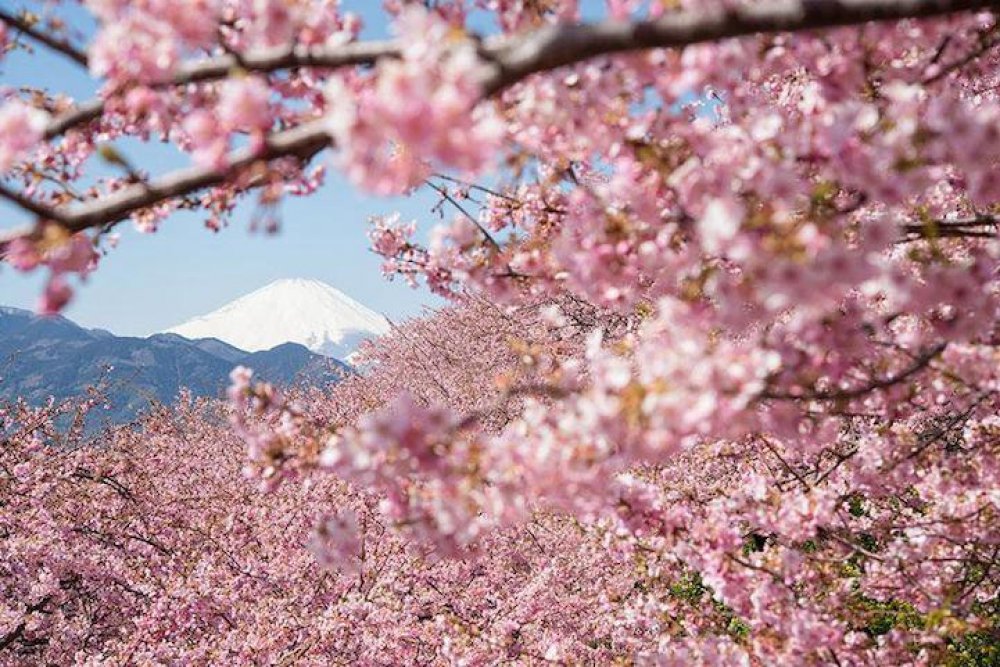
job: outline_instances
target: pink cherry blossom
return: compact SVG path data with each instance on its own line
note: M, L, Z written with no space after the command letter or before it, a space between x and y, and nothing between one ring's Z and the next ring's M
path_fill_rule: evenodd
M427 214L376 215L368 239L386 275L429 287L446 305L395 325L352 357L357 371L325 390L274 386L236 368L226 402L183 396L124 427L88 431L102 405L100 386L78 399L0 402L0 664L570 664L865 665L986 663L997 632L1000 318L1000 52L989 2L842 2L834 16L817 3L490 0L388 1L359 18L333 0L87 0L96 30L55 2L33 26L35 45L81 65L78 82L40 80L0 108L2 194L28 225L0 235L0 256L16 271L48 270L40 310L56 313L114 244L108 232L125 220L152 234L178 211L194 211L218 232L252 201L270 213L286 196L321 196L329 168L371 193L431 196ZM177 171L129 162L117 145L156 141L187 152L193 163ZM386 23L389 40L369 40Z
M0 108L0 171L7 171L20 158L28 151L32 149L41 141L49 116L44 112L34 108L18 100L5 102Z
M269 98L270 92L264 80L259 77L252 76L227 81L222 86L219 94L218 115L223 126L231 130L261 131L271 125L272 118L269 106Z
M46 315L52 315L57 314L66 306L73 296L73 291L72 289L61 274L56 273L51 276L47 282L41 299L38 308L39 313Z

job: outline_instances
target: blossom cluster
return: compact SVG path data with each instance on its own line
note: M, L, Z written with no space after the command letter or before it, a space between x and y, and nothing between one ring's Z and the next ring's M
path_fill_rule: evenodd
M461 28L421 9L411 8L401 13L395 24L403 48L400 59L379 63L371 77L351 75L333 78L327 86L328 124L339 153L338 161L348 177L357 184L382 195L409 191L420 184L436 164L469 175L482 171L494 159L504 134L503 124L489 105L477 105L481 96L480 71L483 67L478 58L475 44Z

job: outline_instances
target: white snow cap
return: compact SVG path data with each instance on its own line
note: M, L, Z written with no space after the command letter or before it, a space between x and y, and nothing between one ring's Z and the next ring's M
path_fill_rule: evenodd
M287 342L299 343L316 353L340 359L348 357L363 340L387 333L391 327L385 318L364 306L337 289L320 281L304 279L282 279L271 283L212 312L167 329L164 333L175 333L190 339L215 338L250 352L266 350Z

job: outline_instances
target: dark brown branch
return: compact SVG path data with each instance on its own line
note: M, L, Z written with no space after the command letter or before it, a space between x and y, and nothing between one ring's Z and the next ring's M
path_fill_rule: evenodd
M449 193L447 189L436 184L429 180L425 180L426 184L437 192L448 202L454 206L457 210L479 230L487 242L496 250L500 251L500 245L493 237L485 227L473 216Z
M998 232L978 231L963 229L943 229L933 233L929 233L925 230L923 233L917 232L910 232L911 235L899 240L898 243L908 243L923 240L949 238L978 239L989 239L998 237Z
M904 462L915 458L959 428L962 428L969 418L986 400L996 392L985 392L963 411L948 418L944 424L936 428L931 429L920 434L915 447L903 457L899 459L890 466L887 472L894 470Z
M135 212L174 198L179 198L194 192L223 183L242 170L258 162L266 162L285 157L294 157L305 163L330 144L330 138L321 120L315 120L290 129L274 133L268 137L262 150L255 151L249 148L236 149L227 156L228 168L223 170L201 166L193 166L170 173L153 180L131 185L104 197L64 208L54 209L29 199L0 185L0 198L6 198L42 219L56 222L73 233L118 222ZM38 231L36 226L29 225L0 233L0 257L5 244L16 238L28 236Z
M495 64L494 72L483 81L487 94L493 94L533 74L553 69L598 56L654 48L668 48L764 33L793 32L833 28L864 23L923 18L986 8L1000 8L1000 2L977 0L800 0L796 2L770 2L725 12L692 11L671 13L658 20L634 23L610 21L589 25L566 25L548 26L523 37L486 46L483 56Z
M26 621L21 621L15 628L0 638L0 651L4 650L16 641L22 638L23 634L27 627ZM25 607L25 615L35 613L43 610L45 606L51 601L53 595L47 595L38 602Z
M0 651L3 651L20 638L27 626L26 622L22 621L10 631L0 638Z
M476 183L465 181L443 173L438 172L431 175L435 177L472 190L476 190L498 198L521 204L522 202L516 198Z
M921 239L946 238L992 238L997 236L1000 229L1000 221L996 216L982 214L970 218L943 220L933 220L923 224L907 224L901 228L908 236L902 241L909 241Z
M9 201L40 219L62 223L64 222L61 213L46 205L29 198L17 191L11 189L0 182L0 197Z
M782 465L804 488L807 493L811 490L811 486L803 477L782 455L766 437L757 437L757 441L764 445L778 460Z
M136 502L135 497L128 488L112 476L105 475L95 476L94 473L84 468L79 468L73 473L73 477L105 485L111 488L122 497L131 502Z
M37 21L30 20L23 14L18 17L0 8L0 21L12 26L33 40L65 56L84 68L88 68L88 60L86 54L66 40L36 28Z

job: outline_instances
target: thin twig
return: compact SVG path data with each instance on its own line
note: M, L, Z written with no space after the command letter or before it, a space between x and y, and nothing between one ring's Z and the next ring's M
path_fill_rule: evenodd
M73 45L67 40L38 29L36 21L28 20L24 14L16 16L0 8L0 21L12 26L33 40L65 56L84 68L88 69L88 59L84 52Z
M979 58L1000 43L1000 34L995 34L987 38L984 36L979 45L969 53L964 56L941 67L941 69L934 74L925 78L922 82L925 85L930 85L967 66Z
M786 460L769 441L766 437L758 437L757 440L763 444L779 461L782 465L804 488L807 492L811 490L811 486Z
M500 245L492 236L487 229L456 200L451 195L446 189L428 180L424 182L440 194L444 199L450 203L466 218L474 224L484 237L496 250L500 251Z
M760 398L775 400L848 400L861 397L873 391L887 388L905 381L928 366L932 360L942 353L948 343L939 343L917 357L913 363L905 369L895 374L884 378L872 380L866 385L852 389L808 392L804 391L800 393L766 390L760 394Z

